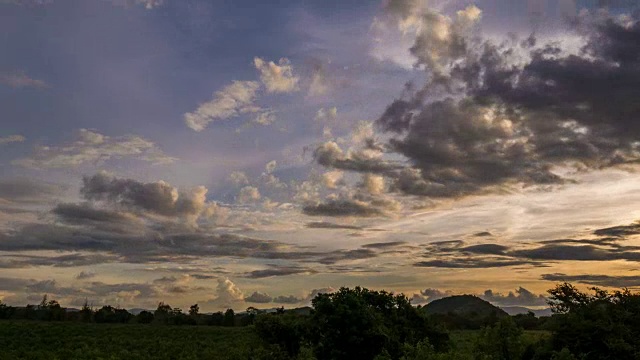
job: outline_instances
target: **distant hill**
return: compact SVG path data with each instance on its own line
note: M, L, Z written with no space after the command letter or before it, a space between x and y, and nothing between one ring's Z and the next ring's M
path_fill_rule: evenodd
M445 315L451 313L458 315L473 315L481 317L490 316L494 314L498 317L508 316L507 312L476 296L470 295L461 295L457 296L452 296L436 300L424 306L423 309L428 315L441 314Z
M509 307L501 307L502 311L503 310L510 315L526 314L530 311L534 313L536 317L550 316L553 314L552 313L550 308L540 309L530 309L525 307L515 306L511 306Z
M148 311L152 313L154 312L154 310L150 310L138 308L133 308L128 310L128 312L132 314L137 316L138 315L143 311Z

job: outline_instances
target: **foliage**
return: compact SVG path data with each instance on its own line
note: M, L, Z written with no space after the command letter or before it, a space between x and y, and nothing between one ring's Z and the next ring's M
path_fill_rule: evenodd
M524 347L522 341L522 336L523 332L511 318L507 317L502 319L494 326L485 328L479 335L475 348L476 359L481 360L514 360L521 359L524 351Z
M414 345L427 338L440 351L448 346L448 335L443 331L432 326L424 315L414 307L404 295L396 295L383 291L379 292L357 287L353 289L343 288L333 294L320 294L311 301L314 308L311 318L310 341L319 360L330 359L371 359L386 351L393 359L397 359L402 355L404 343Z
M267 344L277 347L281 352L286 353L289 357L294 358L299 355L302 346L305 341L304 339L308 337L307 330L309 326L309 322L307 318L291 313L286 314L262 314L257 317L255 323L255 330L259 337Z
M565 348L577 357L588 360L593 359L635 359L640 358L640 294L633 294L627 289L611 293L597 288L592 288L593 294L582 293L570 284L564 283L549 291L551 295L550 303L557 314L551 323L549 328L553 331L552 348L557 351L561 351Z

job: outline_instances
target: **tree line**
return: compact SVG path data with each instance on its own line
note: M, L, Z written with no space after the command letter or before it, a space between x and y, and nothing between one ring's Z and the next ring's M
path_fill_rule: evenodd
M228 309L224 312L218 312L210 314L201 314L198 304L192 305L186 313L181 309L160 301L155 311L148 311L144 310L135 315L123 308L107 305L94 309L86 301L80 310L72 310L64 308L55 300L49 300L47 295L44 295L42 301L37 305L30 304L24 307L14 307L0 302L0 319L9 320L65 321L72 322L117 324L145 324L168 325L188 325L231 326L247 326L253 324L255 318L260 311L250 306L245 313L236 314L233 309Z
M155 311L144 311L134 316L125 310L107 306L94 310L85 304L81 310L71 313L64 310L56 301L45 298L39 305L18 308L0 305L0 318L107 323L128 323L172 325L246 326L260 338L260 343L251 353L250 359L297 360L489 360L559 360L640 359L640 294L625 289L611 292L594 287L586 294L567 282L549 290L549 304L554 314L547 318L537 318L531 314L512 316L489 316L471 323L459 322L460 314L429 315L420 307L413 306L405 295L359 288L342 288L334 293L317 295L312 301L312 308L309 313L280 310L267 314L251 307L243 314L235 314L231 309L213 314L200 314L198 305L193 305L186 313L161 302ZM468 344L461 344L460 335L472 334ZM469 328L478 329L473 331L458 331Z

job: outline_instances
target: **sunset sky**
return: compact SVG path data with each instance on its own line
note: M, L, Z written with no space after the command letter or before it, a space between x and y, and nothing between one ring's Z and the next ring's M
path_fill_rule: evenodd
M640 29L639 16L624 6L600 10L583 2L513 0L507 10L498 1L352 0L0 0L0 300L11 305L37 304L45 293L65 306L78 307L87 299L91 304L154 309L160 300L184 309L197 302L204 311L303 306L318 292L356 285L404 293L418 305L450 294L471 293L502 306L545 306L544 292L562 280L585 286L640 288L640 184L636 167L640 157Z

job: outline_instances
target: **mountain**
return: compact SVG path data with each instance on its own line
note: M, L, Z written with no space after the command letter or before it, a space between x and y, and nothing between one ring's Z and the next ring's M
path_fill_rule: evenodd
M128 312L132 314L137 316L139 314L143 311L148 311L152 313L155 311L153 310L149 310L137 308L133 308L128 310Z
M502 311L503 310L510 315L526 314L530 311L534 313L536 317L552 316L552 313L550 308L540 309L531 309L526 307L514 306L510 306L508 307L501 307Z
M436 300L424 306L423 308L426 313L430 315L437 314L446 314L453 313L459 315L471 315L483 317L492 315L493 314L498 317L508 316L507 312L476 296L470 295L461 295L457 296L452 296Z

